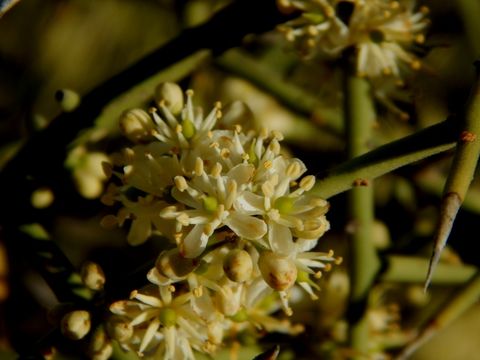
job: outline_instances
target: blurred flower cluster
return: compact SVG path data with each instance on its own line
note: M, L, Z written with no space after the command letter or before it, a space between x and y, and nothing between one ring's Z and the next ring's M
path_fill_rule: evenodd
M348 48L353 48L356 54L356 70L358 75L373 78L388 75L399 76L402 70L409 69L418 70L421 66L420 60L410 51L414 45L424 44L425 38L424 33L429 22L426 16L429 8L423 7L415 11L415 2L410 0L403 1L383 0L278 0L279 9L287 12L300 11L302 15L278 27L284 33L287 40L294 43L302 56L306 58L313 58L323 55L336 57Z

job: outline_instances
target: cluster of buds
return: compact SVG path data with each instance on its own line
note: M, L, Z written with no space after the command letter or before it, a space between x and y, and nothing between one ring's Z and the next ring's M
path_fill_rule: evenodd
M346 49L353 48L356 53L356 70L358 75L374 78L386 75L399 76L402 69L410 69L417 70L421 68L421 62L414 54L409 51L415 45L420 45L424 43L425 37L424 33L429 21L426 17L429 9L423 6L416 12L414 0L278 0L279 9L285 12L300 11L302 15L279 27L288 41L293 42L303 57L312 58L322 55L337 56Z
M218 102L206 117L192 102L193 90L186 91L186 99L177 84L165 83L156 88L155 101L157 106L146 112L138 108L125 112L120 119L121 130L134 145L112 156L112 164L104 164L105 172L114 178L102 199L106 205L120 205L117 215L107 215L102 222L104 226L121 226L129 222L128 242L133 245L142 244L153 234L161 235L172 247L162 252L147 277L151 285L139 291L134 290L128 300L117 301L111 305L112 319L107 327L124 349L144 355L162 356L168 359L194 359L194 350L210 354L229 338L240 332L259 335L259 329L269 332L274 331L296 334L302 330L302 325L293 326L287 319L277 319L271 315L281 309L288 315L292 314L289 299L297 284L315 300L318 288L315 279L342 259L334 257L333 251L323 252L311 251L330 226L324 215L328 210L328 202L308 193L315 183L314 175L302 176L307 169L301 160L281 155L281 133L263 130L244 129L226 114L230 121L222 121L222 106Z

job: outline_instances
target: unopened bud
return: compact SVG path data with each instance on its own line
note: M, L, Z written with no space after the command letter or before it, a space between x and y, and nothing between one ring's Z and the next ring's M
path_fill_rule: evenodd
M96 352L92 354L92 360L109 360L113 353L113 347L110 341L103 346L103 348Z
M226 275L232 281L241 283L246 281L246 280L250 279L253 269L253 263L250 255L247 251L243 250L235 249L230 252L226 257L224 261L223 268Z
M88 349L91 354L94 354L102 350L107 343L109 342L109 339L103 327L104 326L100 326L96 328L91 337L89 345L89 349Z
M154 124L148 113L143 110L139 109L133 109L125 111L121 116L119 123L122 133L131 141L136 143L143 142L151 138L151 133L154 128Z
M93 262L88 261L84 263L81 269L81 276L83 284L90 289L96 291L103 289L106 279L103 271L101 267L97 264Z
M120 317L110 317L107 323L107 331L110 337L116 340L121 343L128 341L133 335L133 327L128 320Z
M161 275L173 280L179 280L181 279L196 269L198 263L195 259L185 258L179 253L178 249L175 248L170 250L162 252L157 259L155 266Z
M77 340L81 339L86 336L90 329L91 324L90 315L89 311L81 310L77 310L71 312L67 314L62 318L61 325L61 330L62 334L68 338L73 340Z
M182 89L176 83L164 82L166 83L159 84L155 90L155 101L159 104L162 102L170 111L174 115L179 115L184 106L184 97Z
M76 109L80 103L81 102L81 98L79 94L72 90L66 89L60 89L62 90L58 90L55 94L55 98L59 103L62 108L65 112L70 112Z
M295 283L297 275L297 269L293 261L290 259L274 252L266 251L261 254L258 263L263 278L268 285L275 290L282 291L289 289Z

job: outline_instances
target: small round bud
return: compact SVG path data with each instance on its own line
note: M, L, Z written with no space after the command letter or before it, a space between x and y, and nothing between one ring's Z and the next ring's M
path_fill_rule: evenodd
M102 350L104 347L109 341L109 339L103 327L101 326L100 326L96 328L91 337L89 345L89 349L88 349L91 354L94 354Z
M184 106L184 97L182 89L176 83L164 82L166 83L159 84L155 90L155 95L154 97L157 104L163 103L170 111L174 115L179 115Z
M185 258L179 254L179 250L175 248L170 250L162 252L157 259L155 266L159 273L168 278L174 280L179 280L195 270L198 264L196 260L194 259Z
M243 250L235 249L229 253L226 257L224 261L223 268L226 275L232 281L241 283L247 281L251 277L253 269L253 263L250 255L247 251Z
M110 337L116 340L121 343L128 341L132 337L134 332L133 327L128 320L124 319L120 317L114 316L109 319L107 323L107 331Z
M129 140L136 143L143 142L151 138L151 133L154 128L154 124L148 113L143 110L139 109L132 109L124 112L121 116L119 121L119 125L122 132Z
M92 360L109 360L113 353L113 347L111 343L109 342L105 344L103 348L96 352L92 354Z
M258 263L260 271L266 283L275 290L280 291L286 290L293 286L296 280L297 274L297 269L293 261L286 257L276 253L268 251L265 251L260 255Z
M76 109L80 103L81 102L81 98L79 94L72 90L66 89L60 89L62 90L58 90L55 94L55 99L57 100L61 107L65 112L70 112Z
M90 289L95 291L102 290L106 281L104 273L102 269L98 264L88 261L83 264L81 271L81 276L83 284Z
M34 191L31 196L31 200L32 206L38 209L43 209L48 207L53 203L54 199L54 195L51 189L46 187L42 187Z
M81 339L86 336L90 329L91 324L90 313L84 310L78 310L67 313L62 319L61 322L61 331L64 336L68 338L73 340L77 340Z

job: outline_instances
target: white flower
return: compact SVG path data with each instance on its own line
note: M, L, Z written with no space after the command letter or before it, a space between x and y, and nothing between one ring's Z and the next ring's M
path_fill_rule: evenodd
M240 195L235 203L236 209L250 215L260 215L265 218L268 226L268 246L273 251L284 254L290 254L294 247L294 236L309 239L316 239L328 229L328 223L324 216L328 208L328 203L323 200L303 193L313 187L315 181L313 176L306 176L296 185L292 192L291 184L297 180L306 169L304 164L299 159L287 160L282 157L277 157L272 163L271 168L274 173L260 185L261 195L249 190Z
M205 324L192 310L188 303L193 294L187 293L176 296L172 294L175 289L171 286L158 288L158 295L149 295L133 291L131 295L131 300L122 300L114 303L109 307L113 313L129 319L129 323L133 328L133 336L123 346L128 349L135 349L139 355L161 356L165 359L194 359L192 348L206 353L211 347L207 338L201 330Z
M221 163L216 163L209 176L204 170L203 161L197 157L194 176L189 182L182 176L175 177L175 187L172 192L172 196L181 204L185 205L186 209L179 211L173 206L163 211L160 216L165 219L176 219L179 224L188 230L183 232L184 237L180 240L180 252L187 257L195 257L201 254L207 245L209 238L218 227L226 225L239 237L255 240L264 236L267 230L266 225L262 220L232 209L233 204L238 194L251 179L255 169L251 164L238 164L223 175Z

